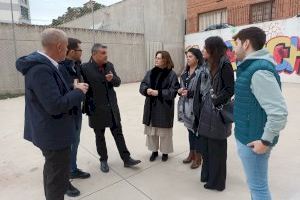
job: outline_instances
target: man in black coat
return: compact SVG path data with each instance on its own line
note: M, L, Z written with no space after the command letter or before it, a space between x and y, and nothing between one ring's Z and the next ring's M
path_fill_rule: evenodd
M68 85L70 90L74 90L74 82L83 82L82 77L80 74L82 50L81 47L81 41L77 39L73 38L68 38L68 49L66 59L60 63L59 70L65 79ZM77 166L77 153L80 140L80 135L82 122L82 118L81 103L80 103L75 107L73 108L76 121L75 141L71 146L71 154L70 177L72 179L85 179L90 177L90 174L81 170ZM70 184L69 188L66 193L68 196L75 197L79 195L80 191L71 184Z
M104 136L106 127L109 127L111 131L115 141L121 158L124 162L124 167L130 167L138 164L142 161L132 159L126 145L122 130L120 114L118 106L116 93L114 87L120 86L121 80L116 73L113 64L107 61L107 47L101 44L95 44L92 49L92 56L89 62L82 65L82 74L85 82L89 84L90 87L87 93L85 103L85 111L89 117L89 126L95 130L97 151L100 156L101 170L106 173L109 172L109 167L107 163L108 158L105 138Z
M43 52L35 52L27 56L19 58L16 63L17 69L25 76L25 119L24 138L40 148L45 158L45 162L43 174L44 176L44 185L45 195L47 200L62 200L69 184L70 145L74 142L75 120L73 113L73 108L79 104L83 99L88 89L88 85L84 83L79 83L74 85L74 90L70 91L66 82L58 69L59 65L58 62L64 60L66 55L68 42L66 34L60 30L51 28L43 31L42 35L42 40Z

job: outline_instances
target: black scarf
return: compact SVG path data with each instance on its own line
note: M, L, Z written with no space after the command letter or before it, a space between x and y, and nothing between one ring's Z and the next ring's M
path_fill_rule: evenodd
M163 82L168 76L171 71L170 69L162 69L158 67L154 67L151 71L150 78L151 84L151 88L155 90L158 90L162 89L162 84Z

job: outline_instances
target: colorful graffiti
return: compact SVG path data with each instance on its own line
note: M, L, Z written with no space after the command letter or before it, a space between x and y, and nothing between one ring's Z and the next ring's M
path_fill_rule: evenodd
M294 36L290 37L286 36L280 36L273 38L266 43L266 47L273 55L275 60L278 65L276 67L277 71L282 72L284 72L288 74L291 74L295 72L296 74L300 75L300 37Z
M265 46L274 57L274 59L277 63L276 70L280 73L292 74L294 73L300 75L300 37L296 36L288 37L290 36L277 36L273 38L272 38L267 42ZM235 43L233 40L229 40L225 42L228 48L227 53L227 54L229 58L232 63L234 69L236 69L236 57L234 51ZM187 47L186 50L192 47L199 47L199 45L193 45Z

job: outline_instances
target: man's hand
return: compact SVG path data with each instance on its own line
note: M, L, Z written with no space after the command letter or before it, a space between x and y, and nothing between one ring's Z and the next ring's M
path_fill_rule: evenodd
M78 89L81 90L85 95L87 93L89 86L87 83L78 83L78 79L77 82L75 78L74 83L74 89Z
M110 82L113 78L113 73L111 71L106 75L105 76L107 81Z
M258 154L265 154L269 149L269 147L263 144L261 140L256 140L258 141L254 141L248 144L247 145L247 146L252 148L252 151Z

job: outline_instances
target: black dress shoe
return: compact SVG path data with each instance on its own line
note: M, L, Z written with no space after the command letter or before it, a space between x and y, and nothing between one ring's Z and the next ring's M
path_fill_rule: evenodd
M107 161L101 161L100 168L102 172L107 173L109 172L109 167Z
M152 152L150 159L150 163L151 162L155 161L158 156L158 152Z
M142 162L139 160L135 160L131 158L127 159L129 160L124 161L124 167L131 167L136 165Z
M213 187L207 184L205 184L204 187L206 189L215 190L219 191L223 191L225 188L224 187L220 188L216 187Z
M163 154L162 157L162 161L165 162L168 160L168 154Z
M73 179L85 179L90 177L90 174L86 172L81 171L83 170L78 169L76 170L72 172L71 171L70 178Z
M75 188L70 182L67 190L65 194L70 197L76 197L80 195L80 191L76 188Z

